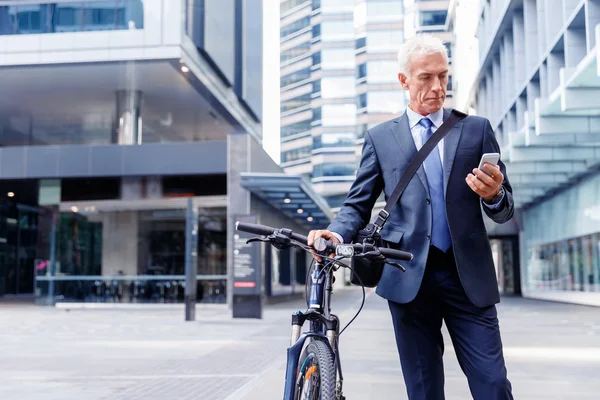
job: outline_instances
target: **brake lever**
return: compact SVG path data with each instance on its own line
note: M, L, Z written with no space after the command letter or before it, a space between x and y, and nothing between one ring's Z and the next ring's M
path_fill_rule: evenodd
M362 257L368 258L372 259L376 261L382 261L386 263L399 269L404 272L406 271L405 267L395 262L387 260L377 249L373 250L363 253Z
M277 232L266 237L257 237L251 238L246 241L247 244L254 242L263 242L268 243L280 250L286 249L291 247L291 241L290 237L289 237L284 234Z
M403 271L401 272L406 272L406 271L405 267L395 262L390 261L386 261L386 263L395 267L396 267Z

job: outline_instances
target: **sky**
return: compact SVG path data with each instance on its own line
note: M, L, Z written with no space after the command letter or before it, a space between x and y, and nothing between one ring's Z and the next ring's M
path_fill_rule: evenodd
M273 7L263 6L263 147L268 154L278 163L280 158L280 86L280 57L279 53L280 41L280 28L279 3L277 0Z

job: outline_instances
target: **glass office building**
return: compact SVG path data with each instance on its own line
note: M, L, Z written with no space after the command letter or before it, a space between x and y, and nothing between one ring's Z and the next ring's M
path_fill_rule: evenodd
M326 223L330 215L318 196L300 180L281 180L282 171L262 150L262 1L162 0L17 1L0 1L0 210L0 297L33 294L39 303L72 302L182 302L186 264L197 267L198 301L231 304L234 287L233 226L237 217L250 215L273 226L285 226L301 232ZM262 247L259 263L264 267L264 282L257 283L266 295L292 293L303 280L308 258L287 252L273 257ZM303 214L296 211L301 205L306 210ZM253 184L258 178L261 190Z
M407 106L406 94L401 90L397 77L397 51L406 36L425 31L438 35L450 45L452 37L444 32L448 1L424 2L389 0L330 0L310 1L289 0L281 2L281 164L287 172L302 174L313 183L316 191L324 196L334 212L341 206L353 181L360 157L364 132L371 127L398 116ZM383 207L381 198L376 207Z
M600 137L598 127L600 106L597 44L599 33L597 22L600 14L600 0L560 0L551 2L542 0L488 0L481 3L478 32L480 66L469 104L480 114L489 118L496 133L513 187L517 211L512 234L519 236L522 292L527 297L600 305L599 281L600 275L600 178L598 167L600 159Z

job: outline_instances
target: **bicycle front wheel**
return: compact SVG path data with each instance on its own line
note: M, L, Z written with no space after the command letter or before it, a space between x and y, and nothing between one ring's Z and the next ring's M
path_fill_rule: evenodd
M308 345L300 357L298 374L296 379L295 400L335 400L336 375L334 359L329 346L323 340L313 340Z

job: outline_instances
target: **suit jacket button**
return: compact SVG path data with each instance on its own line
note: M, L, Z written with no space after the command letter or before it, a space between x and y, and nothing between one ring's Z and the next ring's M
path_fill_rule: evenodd
M427 205L428 204L432 203L431 202L430 198L426 198Z
M427 234L427 239L430 240L431 240L431 235L429 234Z

